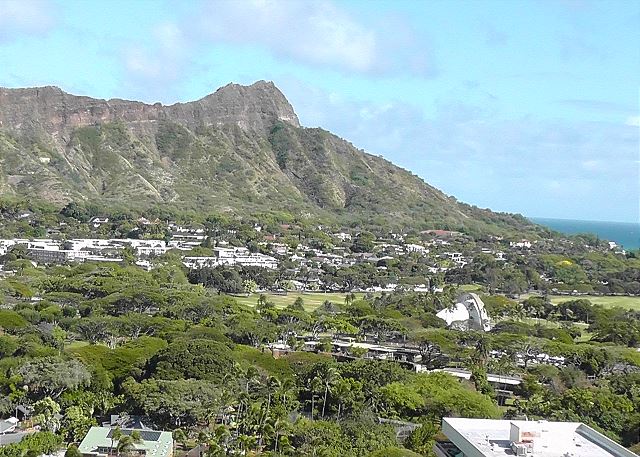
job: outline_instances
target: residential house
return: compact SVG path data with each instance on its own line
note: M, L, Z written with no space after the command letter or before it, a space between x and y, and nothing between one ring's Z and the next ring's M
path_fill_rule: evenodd
M110 221L108 217L103 217L97 216L92 218L91 218L89 222L93 227L94 228L99 228L101 225L106 224Z
M134 452L137 456L156 457L171 457L173 454L173 440L172 433L167 431L159 431L143 429L121 429L122 435L130 435L136 431L140 434L142 441L134 445ZM113 433L116 428L95 426L90 428L85 437L80 444L78 448L81 454L86 457L116 456L117 440L113 440Z

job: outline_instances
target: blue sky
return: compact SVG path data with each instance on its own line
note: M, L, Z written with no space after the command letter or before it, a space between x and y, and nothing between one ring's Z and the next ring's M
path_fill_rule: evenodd
M124 98L167 103L197 99L230 82L249 84L259 79L273 80L290 99L304 126L326 128L373 154L385 156L460 200L483 207L535 216L599 220L640 221L640 2L571 0L527 1L254 1L111 1L0 0L0 86L58 85L69 92L103 98Z

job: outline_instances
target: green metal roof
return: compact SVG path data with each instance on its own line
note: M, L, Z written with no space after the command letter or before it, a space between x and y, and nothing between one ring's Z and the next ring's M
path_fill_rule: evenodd
M162 431L137 430L141 433L142 442L135 445L135 449L144 450L147 457L168 457L172 455L173 447L173 440L171 432ZM85 454L106 455L105 449L117 446L117 441L112 442L111 438L112 428L106 427L91 427L79 447L80 453ZM135 430L126 429L122 429L123 436L131 434Z

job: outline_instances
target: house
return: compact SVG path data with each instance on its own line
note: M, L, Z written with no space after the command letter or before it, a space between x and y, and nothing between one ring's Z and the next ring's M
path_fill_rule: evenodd
M34 433L34 429L26 430L21 427L21 423L17 417L12 417L0 421L0 446L17 443L29 434Z
M337 239L343 242L348 241L352 239L352 237L350 233L342 232L337 232L339 233L334 233L332 236Z
M97 216L92 218L91 218L89 222L94 228L97 228L104 224L106 224L110 221L108 217L101 217Z
M247 248L221 248L217 247L213 249L214 256L209 256L195 257L189 256L183 258L183 264L188 268L197 269L207 267L214 267L222 265L226 265L231 266L235 265L246 266L254 266L272 269L278 268L278 261L273 257L258 253L250 253Z
M426 234L430 235L434 237L455 237L461 235L461 233L456 231L440 230L425 230L427 231L422 231L421 234Z
M494 389L496 394L498 404L501 406L505 405L506 400L513 397L517 387L522 384L522 377L505 375L487 373L487 380ZM472 372L468 370L456 368L431 369L432 372L443 372L460 379L470 380L472 376ZM416 372L426 371L422 365L416 365Z
M63 250L57 248L55 249L29 249L29 255L35 262L45 264L60 264L76 260L82 258L83 256L81 251Z
M529 457L635 457L638 456L592 428L579 422L561 422L510 420L468 419L464 418L443 418L442 431L448 441L436 441L433 449L436 457L502 457L506 455Z
M0 421L0 435L3 435L9 433L14 433L16 430L19 424L19 420L15 417L10 417L10 418Z
M173 440L172 433L167 431L159 431L143 429L121 429L122 435L130 435L134 432L139 432L143 442L134 445L135 452L138 456L159 457L171 457L173 454ZM93 426L87 433L78 448L84 457L105 456L116 456L115 449L117 446L117 441L112 439L115 428Z
M462 253L458 252L445 252L444 251L443 256L447 257L452 261L457 263L463 261L463 257Z
M429 251L428 249L421 245L415 244L406 244L405 247L406 251L410 253L418 253L424 255L426 255Z
M103 427L115 428L118 427L122 429L151 430L155 427L151 426L151 421L145 416L123 414L117 415L111 415L108 421L102 423Z

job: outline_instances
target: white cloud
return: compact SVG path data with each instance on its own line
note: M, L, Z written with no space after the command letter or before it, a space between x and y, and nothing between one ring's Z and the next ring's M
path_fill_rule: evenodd
M627 220L637 214L637 196L628 191L636 187L640 179L637 163L637 130L630 126L601 122L542 121L527 117L508 119L495 115L491 107L472 106L453 100L441 101L434 116L428 118L419 107L404 103L379 104L333 97L317 89L296 81L285 81L282 88L294 105L303 125L322 126L375 155L379 154L425 178L429 183L464 201L501 210L516 211L531 215L619 220Z
M0 4L0 41L9 40L15 38L19 34L40 34L48 32L55 23L54 10L50 2L46 0L3 0Z
M181 29L174 23L168 22L157 25L153 34L162 50L167 53L182 53L186 45L185 38Z
M135 46L125 50L125 62L127 70L134 75L149 78L156 78L161 75L161 62L155 57L150 54L147 50L140 46Z
M327 0L288 1L268 0L236 1L223 0L209 3L197 21L200 36L217 43L226 43L261 47L279 58L315 66L328 67L349 72L376 74L407 72L423 76L430 75L433 71L428 50L418 45L408 22L392 18L374 25L363 23L335 4Z
M158 24L151 33L152 45L133 44L123 50L122 57L125 71L123 84L128 85L137 98L143 98L148 100L167 95L167 86L179 80L182 76L190 55L189 48L182 31L175 23L169 22Z
M587 111L611 113L620 114L620 113L624 114L634 112L633 107L625 104L602 100L584 99L564 99L557 102L557 103L577 109Z
M197 11L196 15L157 25L146 41L131 43L121 51L122 71L121 90L127 95L148 101L163 100L175 96L175 85L189 73L211 74L217 62L199 61L195 58L213 45L233 46L240 54L246 50L260 50L268 53L278 60L314 68L336 70L349 74L364 74L368 76L394 75L432 77L435 73L431 52L424 39L419 40L406 18L400 16L376 17L374 23L365 23L331 0L292 1L288 0L219 0L205 3Z
M632 116L628 118L625 123L626 125L631 126L640 127L640 116Z
M582 166L585 170L592 171L596 171L600 170L602 164L600 160L596 160L592 159L591 160L587 160L582 162Z

